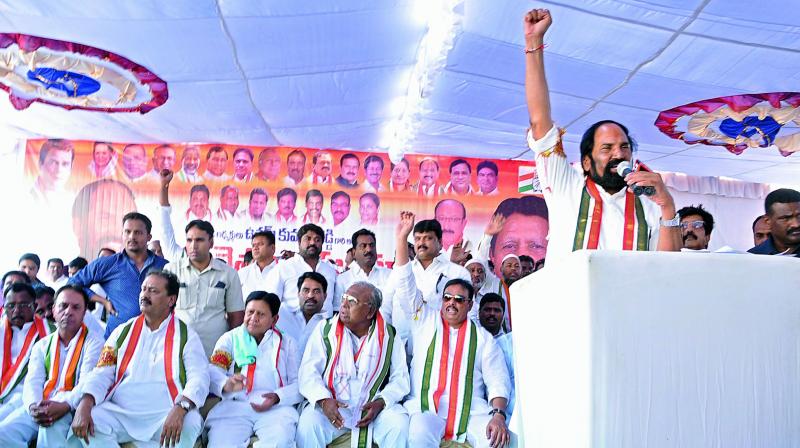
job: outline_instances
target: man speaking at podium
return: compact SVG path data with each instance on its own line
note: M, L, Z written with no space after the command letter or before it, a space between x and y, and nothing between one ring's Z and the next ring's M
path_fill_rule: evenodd
M552 121L549 94L544 68L544 35L552 22L550 11L543 9L529 11L524 20L526 71L526 94L531 126L528 136L529 147L536 153L536 167L549 211L551 233L548 246L548 256L561 256L578 249L650 250L677 251L682 246L674 201L659 174L644 170L635 170L624 176L616 171L620 162L631 162L634 144L625 126L610 120L598 121L584 133L580 145L582 175L574 170L567 161L561 137L565 131L556 127ZM632 190L634 186L650 187L652 195L636 196Z

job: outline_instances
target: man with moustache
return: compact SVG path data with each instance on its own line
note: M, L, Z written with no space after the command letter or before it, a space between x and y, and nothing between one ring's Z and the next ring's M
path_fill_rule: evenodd
M220 205L216 214L216 218L222 221L226 221L235 218L239 204L239 188L233 185L225 185L220 192Z
M35 304L35 292L32 286L26 283L13 283L4 289L4 303L3 308L4 314L0 320L0 331L3 335L5 342L1 348L3 380L0 384L0 422L4 421L15 409L21 406L24 380L28 371L28 363L34 343L49 334L52 330L45 321L34 314Z
M376 236L372 231L362 228L355 232L351 238L354 262L349 264L349 269L337 277L334 296L334 310L338 310L341 304L341 298L351 285L360 281L368 282L378 288L382 293L382 304L379 310L388 323L392 323L392 303L393 289L389 281L391 269L376 265L377 259Z
M384 168L384 162L382 158L376 155L370 155L365 159L364 166L365 181L363 185L365 190L374 193L383 192L384 188L381 183L381 179Z
M438 202L434 209L434 218L441 224L442 230L442 247L448 254L452 254L453 248L457 243L461 243L460 248L466 252L470 252L473 248L472 242L468 239L464 237L464 232L467 222L467 216L466 207L459 201L455 199L445 199Z
M499 176L499 170L497 164L490 160L483 160L478 165L476 170L477 176L478 190L475 195L495 196L499 194L498 186Z
M206 157L206 170L203 176L207 181L216 182L228 182L232 177L226 173L228 158L228 154L222 146L213 146L209 148Z
M248 203L248 208L238 212L236 216L245 227L255 229L264 227L272 223L272 216L266 211L268 203L268 193L262 188L258 187L251 190Z
M277 192L278 209L275 215L275 220L277 224L297 224L298 218L294 211L296 206L297 194L293 188L285 187Z
M296 297L299 307L290 306L286 301L282 301L279 312L280 321L277 325L279 330L294 340L298 349L298 353L304 353L308 339L319 323L325 320L326 316L323 312L323 306L326 300L327 292L330 285L324 275L311 271L300 274L296 281L297 295Z
M331 173L332 169L332 157L330 153L325 151L319 151L312 156L312 172L306 180L309 185L332 185L332 177Z
M301 150L295 149L287 155L287 175L284 179L284 185L288 187L295 187L303 182L305 175L306 156Z
M473 189L471 183L471 167L467 161L463 159L456 159L449 165L450 180L443 188L443 193L455 195L464 195L473 193Z
M131 442L138 446L171 446L188 448L193 446L202 428L202 419L197 409L204 403L209 391L208 359L205 354L200 339L193 329L172 313L178 299L180 285L176 276L168 272L152 271L144 279L139 296L141 315L131 319L112 333L102 350L97 366L80 388L82 394L71 426L73 433L69 441L72 446L117 446L122 443Z
M497 338L506 333L503 328L503 322L505 311L505 301L498 293L487 293L482 298L480 302L478 314L478 320L481 326L489 332L493 337Z
M800 192L792 189L782 188L769 193L765 199L765 222L769 225L770 233L764 242L747 251L751 253L767 255L782 255L800 257Z
M102 334L93 332L83 323L89 301L88 296L79 286L67 285L57 291L55 305L55 315L57 331L39 340L33 347L23 388L22 405L0 423L0 446L26 448L33 440L39 447L64 447L72 420L72 410L77 404L80 397L78 393L79 384L95 367L104 342Z
M419 197L437 197L440 193L440 187L438 183L439 177L439 165L435 158L427 157L420 161L419 168L419 175L420 179L416 189Z
M213 257L211 253L214 243L214 228L210 223L200 220L195 220L188 223L185 228L186 236L185 256L178 257L164 267L164 271L174 273L180 281L180 288L177 304L174 309L176 316L194 328L199 336L207 355L211 355L214 345L222 334L242 323L244 312L244 303L238 274L232 267Z
M442 228L438 220L423 220L416 223L413 230L413 237L416 256L411 265L418 288L422 294L423 299L433 307L439 307L444 284L453 279L461 279L467 282L471 282L471 277L469 273L464 267L450 261L449 256L441 251Z
M245 183L253 179L253 169L254 155L251 149L242 147L235 149L233 154L234 172L233 181Z
M183 151L181 159L181 169L176 174L178 180L182 182L194 184L203 183L203 177L199 174L200 159L200 148L195 145L187 145Z
M405 265L394 269L398 276L398 296L407 299L398 301L409 318L413 349L411 365L411 393L405 405L410 415L408 446L430 447L437 446L443 441L467 443L476 448L503 447L511 443L513 436L506 426L506 408L511 389L509 376L503 355L492 335L467 317L473 305L474 291L469 281L457 278L445 282L438 306L433 306L431 301L423 301L419 294L406 294L407 290L413 290L415 277Z
M360 160L354 153L346 153L340 157L340 175L336 177L336 183L345 188L354 188L358 187L358 173L360 166Z
M305 272L317 272L323 275L329 285L323 307L323 312L329 316L333 310L333 293L337 272L331 263L321 260L322 247L325 237L323 229L315 224L305 224L297 230L298 246L298 253L292 257L279 263L277 267L270 272L266 279L265 290L274 293L280 297L282 302L295 309L299 308L297 278Z
M680 218L680 228L682 233L683 249L690 250L698 250L707 251L709 243L714 226L714 217L701 205L684 207L677 211Z
M152 236L152 224L149 218L141 213L131 212L123 217L122 239L124 243L124 250L109 256L97 258L74 276L69 279L69 283L84 287L91 300L101 304L108 314L105 336L108 337L115 328L140 313L138 302L138 292L147 273L151 270L162 269L168 261L156 255L146 247ZM94 284L100 285L106 294L105 298L89 289Z
M350 212L351 202L350 197L345 191L336 191L331 197L330 203L331 215L333 219L333 223L334 227L338 226L348 219Z
M326 219L322 214L322 210L324 206L324 198L321 192L316 189L311 189L306 193L305 202L306 211L303 217L302 221L304 224L309 223L320 225L326 225Z
M630 161L635 144L624 126L609 119L594 123L584 134L580 146L580 159L583 175L575 171L567 161L561 137L562 133L552 121L548 86L545 76L543 42L545 33L552 23L550 11L537 8L524 16L526 74L525 85L531 127L528 134L528 143L536 157L536 167L550 213L550 253L560 257L578 249L655 250L676 251L680 249L679 219L673 198L657 173L641 170L629 174L624 178L617 173L616 168L621 161ZM655 195L637 197L627 188L634 185L655 187Z
M536 262L531 256L523 254L519 256L520 263L521 269L521 279L532 273L536 270Z
M470 318L477 319L479 309L479 305L484 295L491 293L497 293L500 281L492 272L488 267L486 261L481 258L474 258L466 262L465 267L471 275L471 283L475 291L474 306L470 313Z
M276 182L279 176L281 163L279 155L275 148L266 148L259 153L258 162L258 169L256 177L260 180L266 182Z

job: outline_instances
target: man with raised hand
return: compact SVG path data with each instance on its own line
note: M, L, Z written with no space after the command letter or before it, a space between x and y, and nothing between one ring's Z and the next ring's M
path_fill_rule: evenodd
M80 397L77 388L81 382L95 367L103 345L102 333L91 331L83 322L90 300L81 287L66 284L57 291L54 309L57 331L39 340L33 347L23 388L22 405L0 423L0 446L26 448L34 439L40 447L65 447L74 409Z
M180 287L178 279L174 274L162 271L152 271L145 277L140 294L141 314L115 329L103 348L96 368L81 384L82 397L77 407L72 424L73 434L68 441L74 446L116 446L130 441L137 445L193 447L202 427L202 420L197 408L204 403L209 391L208 361L197 333L173 314Z
M0 321L0 331L5 341L0 354L2 369L2 379L0 383L0 422L5 420L13 411L21 405L23 390L23 383L27 373L29 360L35 342L47 336L51 330L45 322L34 314L35 304L35 291L29 283L13 283L4 289L5 302L3 307L4 315Z
M561 137L564 131L554 125L551 115L549 92L544 70L544 36L553 21L547 9L534 9L524 16L526 74L525 85L531 127L528 136L528 144L536 156L536 167L549 211L550 225L549 253L561 256L579 249L652 250L678 251L681 247L678 217L674 201L658 173L641 170L623 176L616 169L621 162L631 162L634 145L626 127L609 119L595 123L584 133L580 146L582 174L575 171L567 161ZM630 189L635 185L654 188L653 196L637 197Z
M511 388L509 376L503 355L492 335L467 316L473 305L474 289L469 281L459 278L450 279L444 286L440 305L432 306L430 301L424 302L415 289L415 273L405 265L398 265L393 270L397 283L396 301L408 317L413 348L411 367L411 393L404 405L410 414L408 446L433 447L444 441L468 443L475 448L507 446L513 438L506 425L505 411ZM404 255L398 245L398 261Z

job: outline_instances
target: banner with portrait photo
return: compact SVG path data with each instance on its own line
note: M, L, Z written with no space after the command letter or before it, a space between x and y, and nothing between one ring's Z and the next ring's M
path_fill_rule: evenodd
M308 221L319 225L327 232L322 255L342 268L352 233L363 227L376 233L379 264L390 265L394 257L394 232L401 209L414 211L418 220L436 218L443 225L443 250L448 250L460 240L466 249L474 252L492 215L497 211L507 216L505 228L491 240L490 257L497 267L505 254L530 255L537 261L545 257L547 227L546 212L533 162L407 154L401 163L393 166L385 153L286 147L258 147L215 144L135 144L37 139L26 142L25 178L29 183L31 220L19 226L39 235L36 249L46 258L54 253L67 260L79 254L91 260L103 246L121 250L121 220L125 213L138 209L154 222L153 239L164 238L158 199L160 189L159 170L168 169L176 172L170 186L171 222L181 246L185 224L193 219L209 220L215 228L214 254L238 269L254 231L269 230L275 233L277 250L297 250L296 230Z

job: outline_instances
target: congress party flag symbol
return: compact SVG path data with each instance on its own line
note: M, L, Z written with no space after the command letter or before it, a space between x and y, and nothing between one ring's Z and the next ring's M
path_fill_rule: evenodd
M772 148L787 156L800 150L800 92L774 92L768 93L736 95L703 100L662 111L654 123L659 130L672 138L683 140L688 144L703 144L720 146L737 155L750 148Z
M518 192L524 194L534 194L542 192L539 180L534 166L518 166Z
M168 98L167 83L146 68L124 57L108 51L82 44L16 33L0 33L0 87L9 93L9 99L17 110L28 108L33 101L69 109L79 109L104 112L138 112L144 114L164 104Z

